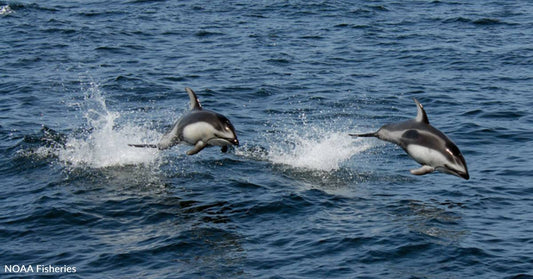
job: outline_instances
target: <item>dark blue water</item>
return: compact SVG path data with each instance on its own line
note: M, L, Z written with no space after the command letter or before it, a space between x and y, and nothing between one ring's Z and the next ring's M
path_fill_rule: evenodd
M527 278L533 277L533 5L527 1L471 1L358 1L336 2L306 1L79 1L0 1L0 118L0 272L2 278L45 276L75 278ZM467 181L444 173L412 176L408 171L419 166L398 147L373 139L351 139L347 133L373 131L385 123L404 120L416 116L415 96L425 107L431 123L452 138L467 159L471 179ZM218 148L207 149L192 157L184 154L191 147L181 146L165 151L130 148L126 143L155 142L189 106L185 86L196 90L204 107L227 115L235 126L242 145L224 155ZM76 273L8 273L5 268L12 265L74 267Z

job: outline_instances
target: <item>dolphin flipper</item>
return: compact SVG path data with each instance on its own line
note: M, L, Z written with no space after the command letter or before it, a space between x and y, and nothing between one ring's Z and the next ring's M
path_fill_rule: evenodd
M186 152L187 155L192 155L196 154L202 150L207 146L207 144L200 140L195 144L194 148Z
M435 171L435 168L430 166L425 165L417 169L410 170L410 173L414 175L424 175L432 172Z

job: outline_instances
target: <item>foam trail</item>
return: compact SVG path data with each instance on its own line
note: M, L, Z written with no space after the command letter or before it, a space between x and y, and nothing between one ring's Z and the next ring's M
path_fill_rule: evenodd
M318 131L315 129L310 129L316 133L312 135L306 134L298 134L296 131L288 135L287 144L277 144L271 145L270 151L266 158L273 163L282 164L298 168L303 168L311 170L328 171L334 171L339 169L343 163L353 156L370 148L371 146L360 142L356 142L344 132L336 132Z
M157 161L159 156L157 149L141 149L128 146L128 142L153 142L160 138L160 134L147 128L134 125L130 123L117 127L116 122L120 117L120 113L111 111L107 108L105 100L96 84L92 84L87 90L85 100L80 106L89 127L86 131L80 135L73 135L69 136L64 147L56 150L59 160L67 165L74 167L82 167L86 166L96 168L115 166L146 164L151 164Z

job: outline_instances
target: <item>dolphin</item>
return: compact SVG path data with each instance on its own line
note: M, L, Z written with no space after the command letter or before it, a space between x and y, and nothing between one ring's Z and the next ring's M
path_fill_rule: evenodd
M360 134L350 134L350 136L357 137L373 137L399 145L409 156L423 166L409 171L415 175L422 175L436 171L454 175L469 180L469 175L466 163L464 158L458 147L444 134L430 124L426 113L423 107L416 98L413 98L417 106L417 114L416 118L401 122L388 124L384 125L376 132Z
M222 152L227 152L229 146L233 145L238 146L239 142L233 125L225 116L210 110L203 109L195 93L192 89L187 87L185 89L189 96L190 102L190 111L182 116L179 120L176 121L172 128L165 133L157 144L128 144L129 146L138 147L157 148L161 150L169 148L180 143L184 143L195 146L185 153L188 155L193 155L199 152L209 146L220 146Z

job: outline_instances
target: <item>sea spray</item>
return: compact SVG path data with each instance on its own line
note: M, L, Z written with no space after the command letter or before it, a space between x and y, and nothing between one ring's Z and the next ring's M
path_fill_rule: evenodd
M139 149L128 146L128 143L135 142L155 142L160 138L160 134L146 127L135 125L131 123L126 123L121 125L117 125L117 121L120 117L120 113L108 109L106 102L97 84L91 82L90 85L85 91L85 98L78 106L87 123L87 126L82 133L68 136L64 147L56 150L57 155L60 161L67 165L74 167L88 167L99 168L113 166L135 165L142 164L150 164L156 162L159 156L157 149Z
M252 146L245 144L236 150L236 155L247 157L254 159L268 161L274 164L278 164L300 169L313 171L330 172L339 170L342 166L342 164L354 156L372 147L370 144L355 140L347 134L346 128L336 128L336 121L332 120L333 125L326 126L319 123L312 123L308 122L305 115L299 115L298 123L286 122L281 126L269 127L268 131L262 135L264 141L266 141L266 146Z
M311 170L328 171L334 171L340 168L341 164L349 159L353 156L371 147L366 144L354 143L353 139L349 138L346 133L329 131L319 135L300 134L295 130L291 134L287 135L287 141L283 144L271 145L268 159L274 163L288 165L297 168L302 168Z

